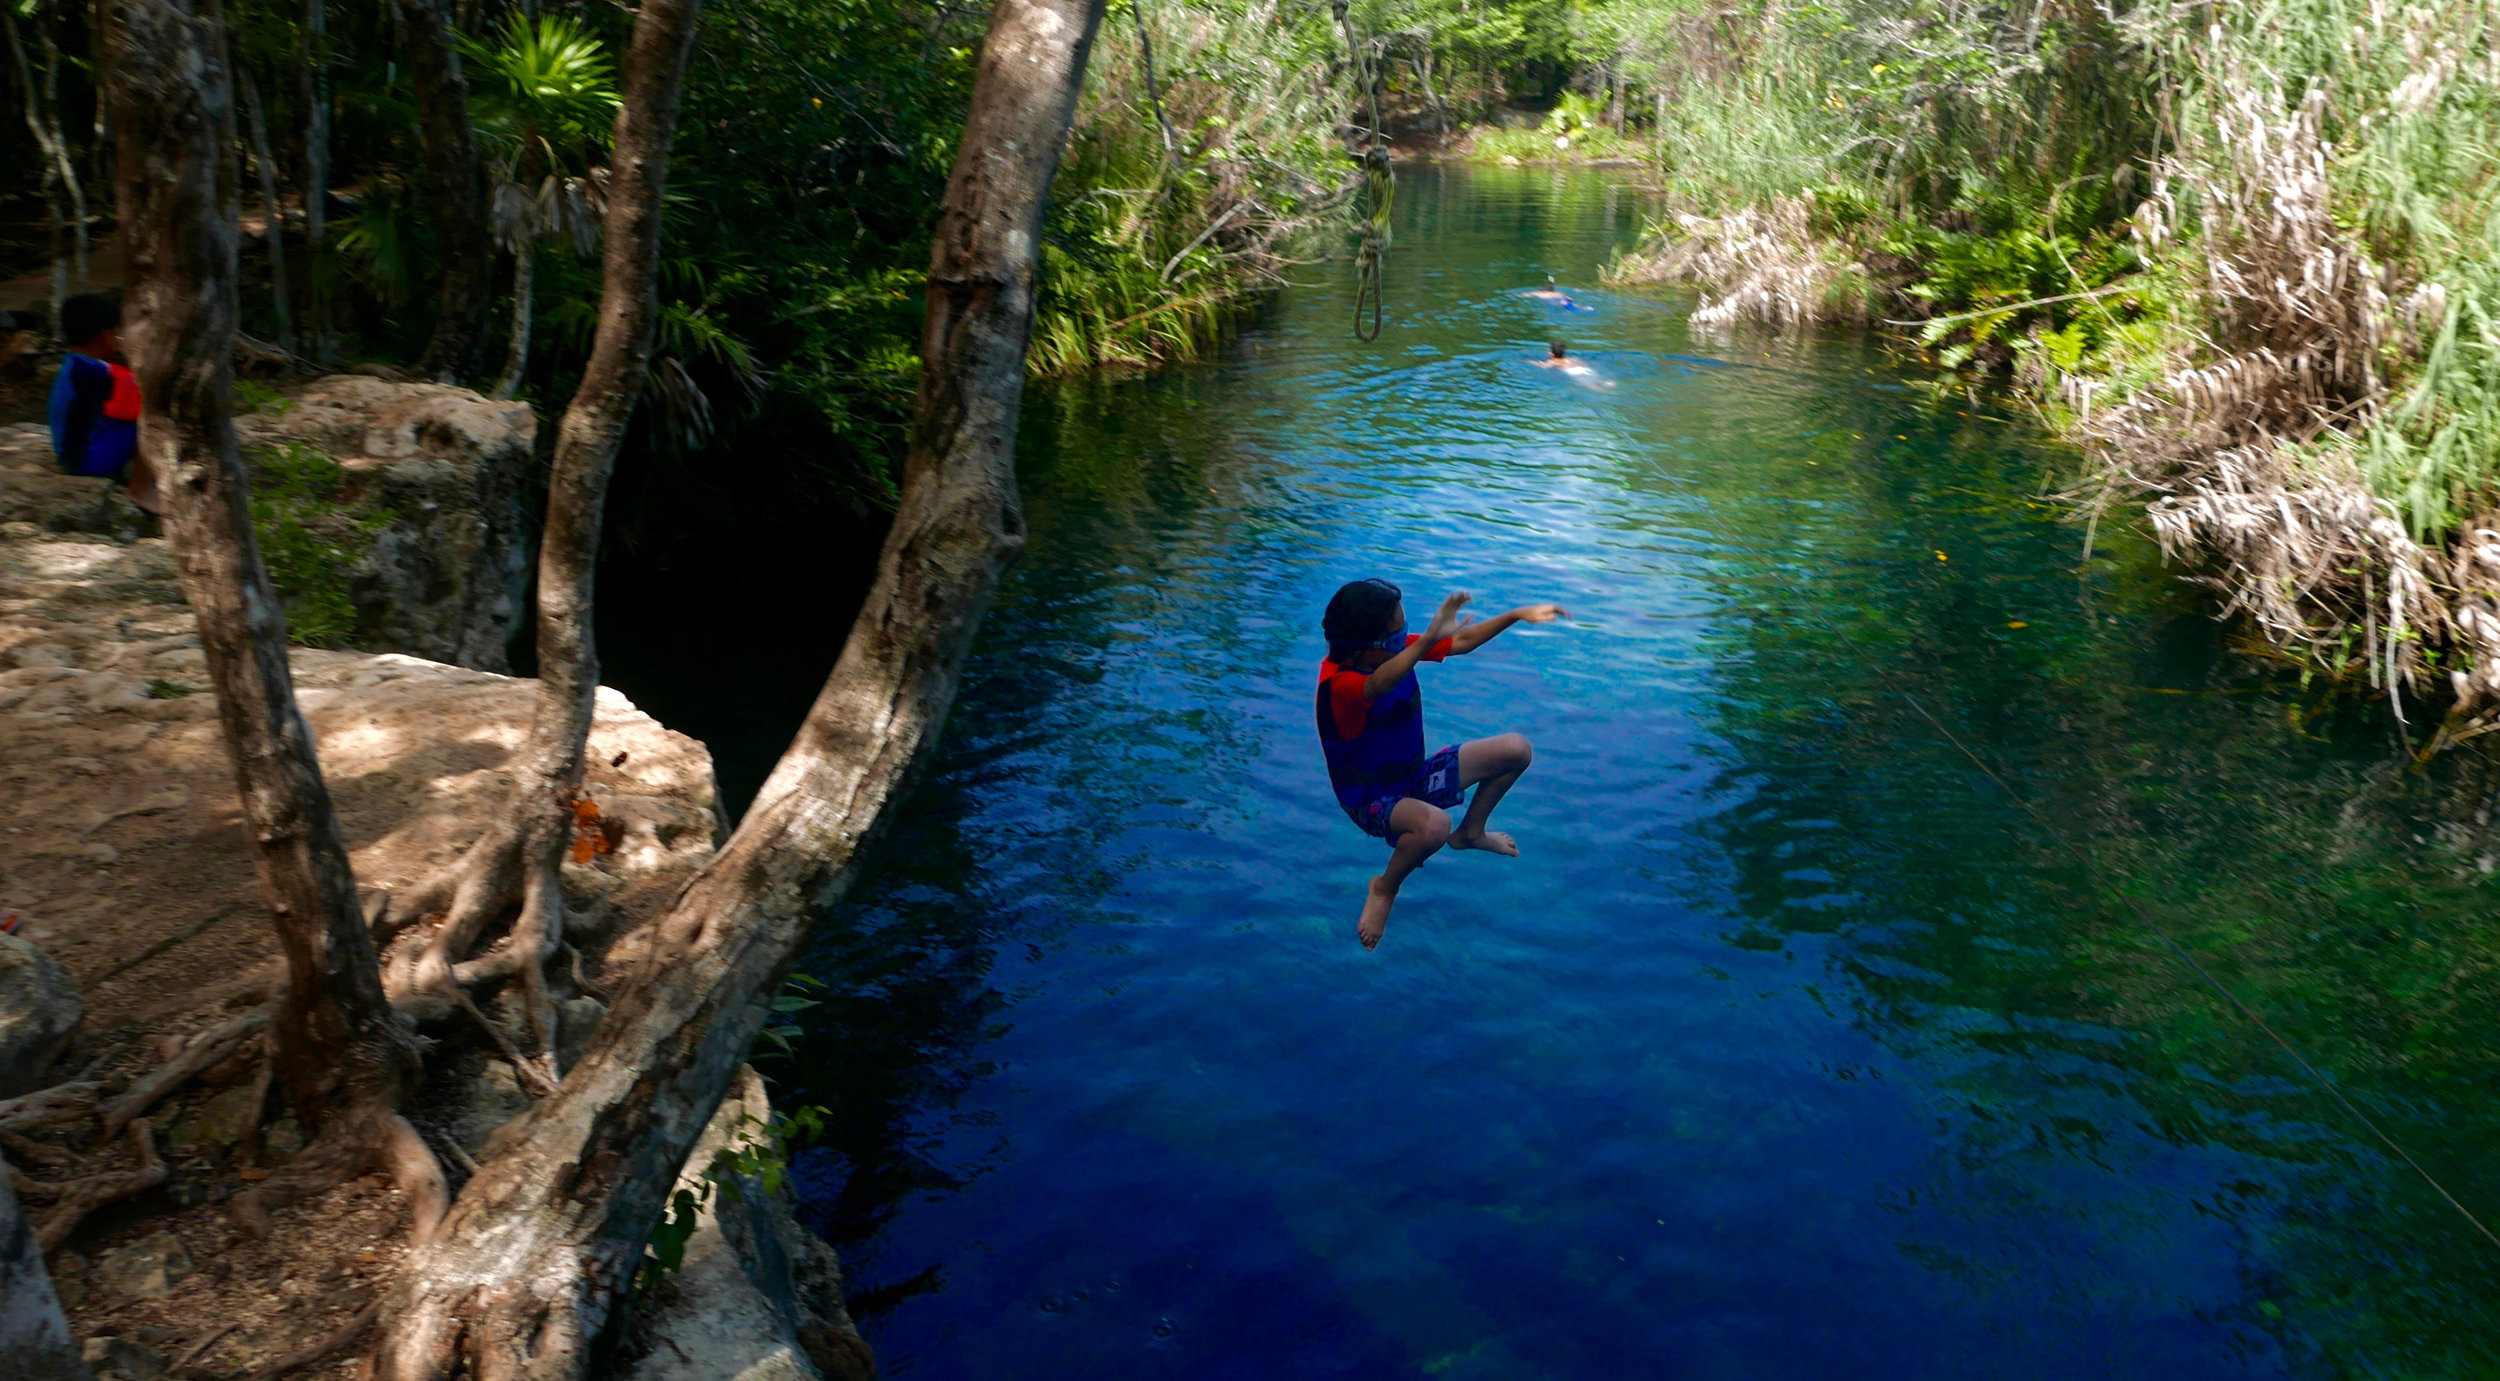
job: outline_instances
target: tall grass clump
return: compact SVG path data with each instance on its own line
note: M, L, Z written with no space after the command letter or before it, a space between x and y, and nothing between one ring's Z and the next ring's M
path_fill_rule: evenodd
M1687 22L1686 73L1655 137L1670 209L1616 278L1698 284L1702 324L1754 321L1779 327L1872 315L1911 325L1935 362L1956 373L2001 375L2030 392L2048 419L2100 444L2108 466L2089 502L2144 501L2162 541L2288 655L2386 694L2400 717L2409 693L2450 702L2432 747L2500 726L2500 223L2500 65L2490 4L2296 0L2227 7L2182 0L2096 6L2073 3L1783 7L1766 3Z
M2313 665L2382 690L2402 720L2405 692L2448 702L2425 751L2500 727L2500 249L2490 201L2500 182L2500 58L2485 5L2401 6L2350 0L2284 0L2187 29L2188 5L2148 7L2131 20L2179 71L2179 136L2139 220L2143 235L2204 269L2196 306L2204 338L2090 429L2112 445L2112 476L2149 494L2157 532L2277 642Z
M1337 40L1324 7L1292 7L1275 0L1119 0L1097 43L1078 120L1050 213L1029 363L1034 372L1050 375L1098 365L1154 365L1195 359L1258 294L1279 283L1296 239L1343 203L1351 165L1335 135L1351 100Z

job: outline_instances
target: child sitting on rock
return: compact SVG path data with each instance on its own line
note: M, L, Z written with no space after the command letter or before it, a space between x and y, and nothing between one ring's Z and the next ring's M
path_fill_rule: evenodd
M141 397L133 373L121 362L119 305L106 296L90 293L70 297L61 304L61 332L68 346L49 398L49 417L56 460L63 471L73 475L125 479L125 492L143 512L154 515L161 511L153 475L136 446Z

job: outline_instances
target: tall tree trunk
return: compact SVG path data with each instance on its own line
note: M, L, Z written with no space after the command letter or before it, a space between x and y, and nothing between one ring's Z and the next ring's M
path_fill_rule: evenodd
M242 100L266 226L266 242L279 345L291 354L297 350L292 315L279 200L280 191L277 167L271 155L265 116L256 83L248 64L235 59L233 64L238 91Z
M816 914L850 884L861 847L887 818L909 767L937 736L971 637L1002 570L1024 541L1011 466L1044 204L1069 129L1103 0L1000 0L993 9L966 126L933 244L920 391L900 504L871 592L811 713L731 840L656 922L651 952L557 1095L535 1106L465 1190L437 1239L412 1260L386 1305L375 1375L383 1381L440 1381L462 1368L482 1381L583 1376L590 1342L609 1321L681 1164L727 1088Z
M424 377L459 382L474 374L492 297L493 252L486 171L475 144L467 107L468 89L441 0L393 0L418 112L425 163L434 198L432 207L441 271L432 336L415 369Z
M330 169L330 90L325 0L305 0L304 22L298 33L297 57L299 93L305 109L301 182L304 203L305 233L307 349L313 359L326 363L331 356L328 304L321 279L326 238L326 219Z
M496 399L510 399L518 389L526 369L532 325L532 301L536 236L534 224L513 243L514 271L511 333L504 366L493 393Z
M194 613L254 848L254 858L288 967L288 985L268 1029L275 1078L316 1139L289 1173L292 1184L346 1165L381 1164L411 1192L420 1238L437 1222L444 1193L439 1166L395 1109L418 1070L412 1034L383 997L371 938L311 736L293 697L283 617L253 535L231 408L237 257L230 107L219 16L194 14L186 0L107 0L102 8L110 92L121 149L117 164L122 232L131 267L128 349L143 397L138 447L157 475L182 586Z

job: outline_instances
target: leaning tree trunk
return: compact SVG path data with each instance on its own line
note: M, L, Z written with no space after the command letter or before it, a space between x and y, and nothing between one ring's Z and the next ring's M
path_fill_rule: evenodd
M419 118L421 141L434 203L429 209L436 227L441 269L433 332L416 368L421 376L460 383L474 372L487 321L492 292L493 252L486 171L476 147L468 112L468 89L441 0L394 0Z
M120 219L131 267L129 350L143 398L138 447L157 473L181 582L196 620L261 878L289 972L269 1030L274 1077L316 1140L288 1173L292 1184L350 1165L380 1164L411 1192L419 1238L439 1219L444 1183L429 1151L394 1110L419 1066L412 1035L383 997L371 938L312 738L293 696L283 618L253 535L231 408L237 265L234 173L226 155L231 111L218 24L191 11L187 0L109 0L102 6L109 87L118 135Z
M1011 463L1045 198L1069 129L1103 0L999 0L992 11L962 143L938 222L928 291L921 386L900 504L874 586L810 715L731 840L656 922L651 951L557 1095L534 1106L464 1191L437 1239L412 1259L387 1303L375 1375L385 1381L581 1377L639 1258L679 1167L731 1081L816 914L848 887L863 844L887 818L908 768L937 735L975 628L1005 564L1023 545Z

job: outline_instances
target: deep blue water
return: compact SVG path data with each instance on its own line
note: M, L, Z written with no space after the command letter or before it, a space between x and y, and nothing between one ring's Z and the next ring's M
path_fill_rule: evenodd
M2489 787L2476 758L2409 773L2384 718L2233 654L2194 591L2114 518L2090 561L2053 491L2081 462L1988 399L1943 398L1866 344L1693 336L1681 297L1592 291L1568 314L1517 297L1549 271L1578 286L1638 230L1636 194L1587 172L1419 170L1403 175L1385 337L1356 344L1344 264L1321 265L1206 367L1036 390L1021 459L1033 541L989 616L938 761L803 969L832 986L794 1057L768 1066L788 1095L831 1105L837 1130L799 1163L812 1211L840 1237L867 1333L894 1378L2266 1377L2496 1375L2492 1251L2151 936L2167 930L2330 1071L2468 1205L2500 1205L2490 1158ZM1538 760L1498 815L1525 856L1443 855L1411 881L1377 954L1352 937L1364 883L1386 855L1329 798L1311 722L1319 608L1339 582L1370 574L1402 583L1417 625L1444 589L1472 589L1483 612L1554 598L1574 616L1422 672L1431 741L1521 730ZM1906 689L2119 883L2099 884L1917 713ZM1604 388L1532 367L1558 331L1604 375Z

